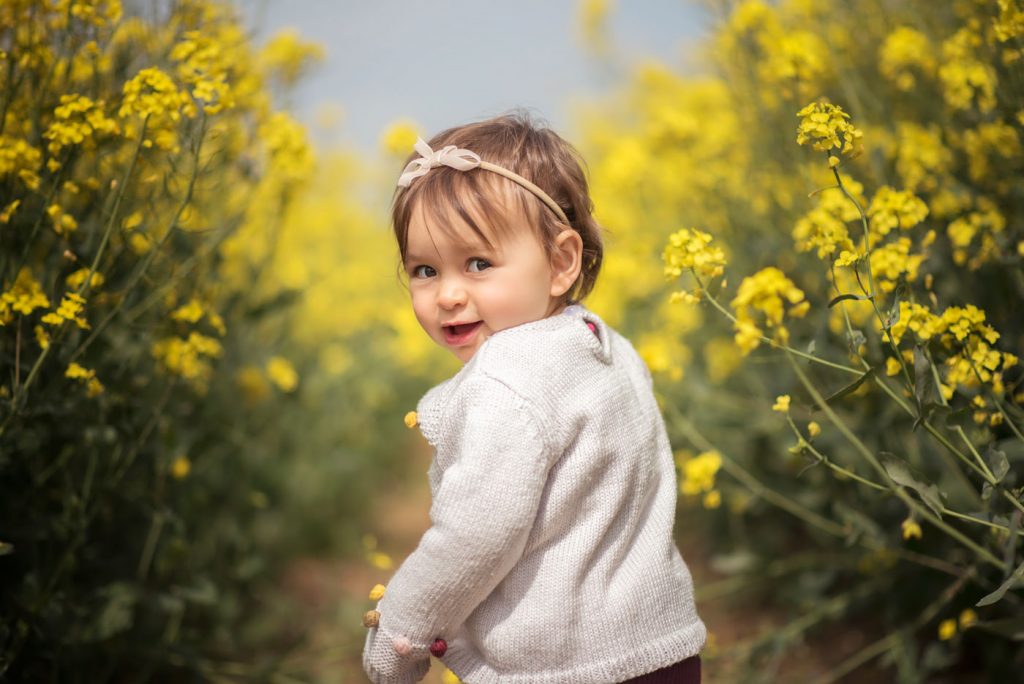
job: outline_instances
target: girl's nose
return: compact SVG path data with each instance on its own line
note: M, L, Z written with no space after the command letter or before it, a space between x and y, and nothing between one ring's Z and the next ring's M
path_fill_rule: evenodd
M449 278L443 280L440 286L438 296L438 304L443 308L450 309L466 302L466 290L456 278Z

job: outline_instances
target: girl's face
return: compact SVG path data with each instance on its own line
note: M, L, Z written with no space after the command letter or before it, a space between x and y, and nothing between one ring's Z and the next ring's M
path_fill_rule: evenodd
M488 248L467 225L454 218L461 240L448 235L440 226L427 224L423 210L417 206L409 223L405 264L414 311L420 324L435 342L453 352L463 363L467 363L487 338L496 332L524 323L538 320L559 312L558 296L566 290L557 283L543 246L531 229L526 226L499 241L492 233L487 234L495 248ZM473 219L487 231L487 222L474 215Z

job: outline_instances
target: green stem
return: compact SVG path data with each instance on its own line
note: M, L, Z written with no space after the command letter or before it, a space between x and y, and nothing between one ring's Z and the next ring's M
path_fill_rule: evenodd
M98 263L104 247L108 239L116 217L117 209L125 192L127 183L131 176L141 152L145 134L147 117L143 123L142 130L129 166L118 189L118 194L113 211L108 221L103 239L85 280L78 290L78 294L88 290L92 275ZM17 413L25 398L28 390L34 380L49 352L57 346L56 338L40 355L36 360L25 382L18 392L14 393L10 403L11 411L0 425L0 439L10 422ZM66 327L67 321L60 328Z
M802 383L818 405L840 432L878 473L900 499L913 511L955 539L991 564L1003 569L1003 562L986 549L980 546L957 530L943 521L926 507L921 505L893 482L885 469L870 450L849 428L845 423L831 408L807 377L803 370L793 357L787 354L787 358Z
M933 619L943 606L948 605L970 577L975 574L973 566L964 571L939 597L923 610L919 617L907 625L870 644L852 655L824 675L814 680L814 684L830 684L839 680L843 677L874 658L894 647L902 637L911 634Z
M1004 423L1009 426L1018 439L1024 440L1024 436L1005 410L1002 403L997 395L990 385L983 380L966 346L961 344L960 346L962 355L968 362L976 379L978 380L979 386L983 388L996 405L1000 413L1004 419Z
M199 172L198 161L206 131L206 121L205 116L202 121L200 135L195 148L193 170L184 196L176 211L174 216L159 242L150 249L146 256L125 288L125 292L130 292L143 276L159 252L176 228L182 214L191 202ZM120 297L114 306L93 330L90 334L70 355L69 362L77 359L96 338L111 322L121 310L127 297Z
M805 353L782 344L762 334L759 338L773 347L786 350L793 354L814 362L836 369L857 375L861 375L861 371L855 368L831 362L816 356ZM697 275L695 271L691 268L691 272L707 299L722 313L734 323L738 320L710 294L704 284Z
M723 469L742 483L756 495L829 534L840 537L847 536L844 527L798 504L791 498L783 496L766 486L733 461L728 455L719 450L715 449L721 456ZM715 448L699 435L688 421L673 404L666 402L666 408L671 414L675 428L690 437L690 441L708 450Z
M864 478L851 471L836 464L816 449L801 434L792 419L787 414L787 419L795 435L802 440L802 445L812 453L813 453L820 463L839 473L844 477L854 480L874 489L887 492L892 490L871 480ZM969 516L940 505L941 512L970 522L987 526L991 528L1009 533L1010 529L1005 526ZM1024 530L1017 530L1016 534L1024 537Z

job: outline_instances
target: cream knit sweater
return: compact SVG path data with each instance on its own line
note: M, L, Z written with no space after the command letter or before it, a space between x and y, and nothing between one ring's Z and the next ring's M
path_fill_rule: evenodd
M431 526L392 578L379 604L380 626L368 630L362 665L374 682L416 682L429 668L429 645L438 637L448 642L442 662L468 684L613 683L654 671L702 651L707 629L696 613L691 576L673 541L677 480L671 449L646 366L629 342L579 303L553 316L492 334L457 375L429 390L416 407L420 429L436 452L428 473L432 493ZM594 322L597 336L584 322Z

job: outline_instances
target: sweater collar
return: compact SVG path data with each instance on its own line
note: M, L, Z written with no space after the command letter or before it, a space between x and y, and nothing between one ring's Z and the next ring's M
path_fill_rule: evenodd
M599 316L581 304L577 303L568 306L560 313L499 331L491 335L477 350L473 357L453 376L432 388L422 397L417 406L417 422L422 433L429 443L436 448L439 434L439 425L449 391L460 383L461 379L470 373L492 340L499 337L522 334L527 331L550 331L577 324L585 346L600 360L606 364L611 364L611 342L610 329ZM596 335L585 325L589 321L595 325Z

